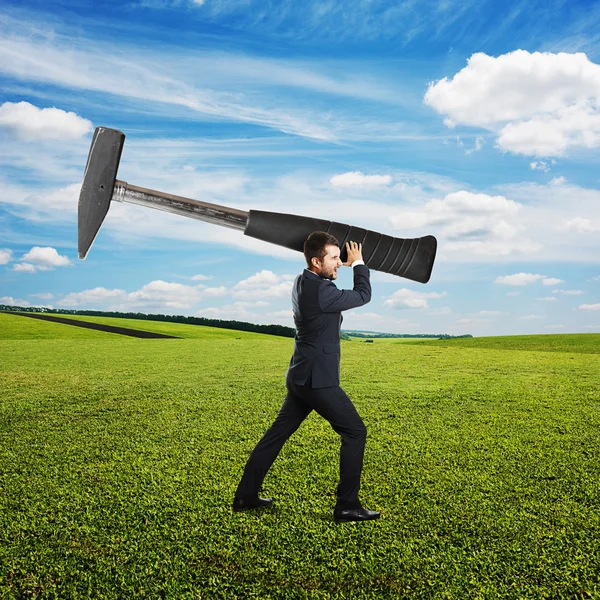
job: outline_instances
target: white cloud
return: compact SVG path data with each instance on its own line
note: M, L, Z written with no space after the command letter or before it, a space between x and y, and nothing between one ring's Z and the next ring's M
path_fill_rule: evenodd
M538 157L564 155L569 148L579 146L590 148L600 146L600 66L590 61L585 54L516 51L495 57L480 53L473 54L465 67L450 79L446 77L430 85L424 98L425 103L446 116L446 126L466 125L484 128L496 133L498 146L503 150Z
M0 265L8 264L12 259L12 250L10 249L0 249Z
M199 274L192 276L192 278L191 279L195 281L204 281L212 279L212 278L213 277L200 274Z
M389 220L394 228L402 230L412 228L435 227L436 233L445 239L443 246L446 251L483 255L502 256L518 253L537 251L541 246L524 237L522 233L524 229L517 218L522 206L518 203L503 196L494 196L462 190L447 194L442 200L436 199L428 201L420 211L406 211L392 215Z
M549 172L550 168L549 164L545 161L534 161L530 163L530 168L533 170L539 170L545 172Z
M81 189L81 183L74 183L45 194L38 195L29 200L35 202L37 208L42 206L53 211L57 210L76 211L78 205L78 201Z
M39 108L27 102L20 102L16 103L6 102L0 106L0 127L5 129L20 139L31 140L68 140L77 139L90 133L93 127L92 123L73 112L69 112L56 108Z
M11 306L17 306L26 307L31 305L27 300L21 299L16 299L12 297L8 296L0 297L0 304Z
M49 270L46 268L39 268L33 264L27 263L18 263L13 266L13 271L18 272L30 273L34 273L40 270Z
M236 301L236 302L218 307L209 307L198 310L195 314L202 317L209 318L216 318L226 320L237 320L246 321L251 320L254 322L265 322L272 321L266 314L258 312L254 309L267 307L268 303L264 301L246 302L248 301ZM281 319L281 317L274 317L277 319Z
M274 312L268 314L271 316L282 319L286 319L287 320L291 323L293 322L293 312L290 308L289 310L274 311Z
M492 310L482 310L478 312L477 311L476 315L487 317L493 317L506 316L508 313L500 311Z
M208 297L219 297L227 295L227 290L223 285L218 287L210 288L201 288L202 295Z
M202 296L202 292L199 288L177 283L166 282L161 280L155 280L144 286L139 290L128 295L127 304L149 307L163 307L169 309L184 309L192 306L201 300Z
M517 286L523 286L540 281L546 286L550 286L557 285L564 282L563 280L556 278L550 278L540 274L534 274L521 272L516 274L497 277L494 282L499 284ZM517 295L515 292L510 295Z
M564 229L576 232L585 234L590 233L600 232L600 226L593 225L590 219L579 217L575 217L564 224Z
M585 292L581 290L566 290L556 289L551 293L559 293L565 295L575 296L584 294Z
M155 310L184 311L192 309L206 299L226 296L228 292L227 288L223 286L208 288L201 285L193 286L159 280L155 280L145 285L140 289L132 292L128 292L122 289L108 289L100 287L66 295L58 304L62 306L73 306L91 308L100 307L118 311L142 310ZM236 302L234 307L238 312L242 306L266 306L267 302L259 301L257 302ZM213 312L218 309L202 309L202 312L208 310Z
M366 175L358 171L356 172L349 172L342 174L333 176L330 180L331 184L335 187L351 187L356 186L369 187L386 185L390 184L392 180L390 175Z
M49 247L42 247L34 246L31 250L22 257L22 260L31 262L37 265L50 267L69 266L73 264L67 256L59 255L55 248Z
M43 300L49 300L54 298L54 295L51 293L39 293L37 294L30 294L30 296L42 299Z
M582 235L578 232L565 228L565 224L577 216L590 218L592 225L600 225L600 193L598 189L586 188L567 183L559 185L549 184L543 185L523 182L518 184L505 184L501 188L506 194L523 205L520 216L525 227L532 238L543 246L543 251L535 258L541 258L545 261L558 262L589 262L592 256L598 256L600 249L600 235Z
M129 293L121 289L108 289L100 287L69 294L57 303L62 306L95 307L105 307L111 310L127 311L137 309L154 310L158 309L171 310L189 310L199 303L206 297L222 296L226 292L225 288L209 288L203 289L199 286L191 286L159 280L155 280L145 285L140 289Z
M511 291L513 292L508 292L506 295L510 297L517 296L521 294L521 292L519 291Z
M495 283L506 285L518 286L522 286L530 284L540 280L544 278L544 276L539 274L524 273L523 273L512 274L514 275L501 276L496 278Z
M22 272L34 273L38 271L45 271L52 270L57 267L64 266L72 266L72 262L67 256L59 255L55 248L49 247L43 247L35 246L27 253L22 256L21 261L13 266L13 271Z
M475 193L462 190L447 194L443 200L432 199L425 205L422 212L416 212L402 213L390 219L394 225L408 227L419 227L424 225L439 224L461 220L466 217L499 216L515 216L521 208L519 204L502 196L491 196L481 193Z
M120 299L125 297L127 295L125 291L120 289L114 289L110 290L102 287L98 287L92 289L68 294L58 302L59 305L64 306L79 306L92 308L98 305L104 304L108 300Z
M557 300L557 298L552 296L548 296L550 297L543 297L537 298L538 301L553 302Z
M598 304L584 304L579 306L578 308L579 310L592 311L600 311L600 303L596 303Z
M468 155L472 154L472 153L480 151L483 146L485 143L485 138L481 136L477 136L475 140L475 145L473 148L465 150L465 154Z
M20 214L25 218L36 221L63 221L76 213L81 183L76 183L58 188L32 188L22 185L16 185L12 186L5 181L0 180L0 204L5 203L17 207L21 207ZM71 156L71 166L67 168L58 157L60 152L43 154L38 147L26 153L22 146L17 144L14 155L9 157L0 155L0 166L17 166L21 169L26 169L36 174L38 181L43 182L45 187L47 181L56 177L60 178L65 175L72 177L73 156ZM81 159L85 165L85 158L81 155Z
M433 292L419 292L405 288L402 288L384 300L384 307L395 309L418 309L429 308L427 299L434 299L441 298L447 295L446 292L439 293Z
M550 184L550 185L557 186L564 185L567 181L565 177L563 176L559 176L551 179Z
M247 301L249 302L242 301L238 301L233 304L237 306L250 307L265 307L269 305L269 303L265 301Z
M519 317L519 320L537 320L542 319L545 317L538 315L527 315L525 316Z
M263 318L266 322L275 324L279 324L290 327L296 327L293 318L293 312L290 310L279 310L281 311L276 311L265 314Z
M292 275L277 275L269 270L263 270L248 278L239 282L232 289L230 294L234 297L242 297L248 299L259 298L276 297L289 298L291 295L292 283L296 276Z

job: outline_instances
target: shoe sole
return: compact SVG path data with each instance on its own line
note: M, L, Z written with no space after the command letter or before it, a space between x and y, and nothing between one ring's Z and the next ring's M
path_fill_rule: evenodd
M370 518L362 519L352 519L334 518L335 523L354 522L359 522L370 521L379 519L380 515L378 515L378 516Z

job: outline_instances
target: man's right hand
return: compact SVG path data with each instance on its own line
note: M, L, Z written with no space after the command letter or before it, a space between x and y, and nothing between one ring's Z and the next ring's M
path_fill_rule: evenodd
M358 244L352 241L346 242L347 257L347 261L342 265L347 266L351 266L354 261L359 260L363 260L362 253L362 243Z

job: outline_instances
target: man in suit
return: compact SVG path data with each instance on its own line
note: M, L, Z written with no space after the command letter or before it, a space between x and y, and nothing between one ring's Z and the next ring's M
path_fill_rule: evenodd
M234 498L233 511L240 511L271 506L272 499L259 497L260 488L267 473L284 444L313 409L326 419L341 437L340 474L334 518L336 522L373 520L379 517L379 512L367 510L361 504L358 497L366 436L366 427L351 401L340 386L340 330L343 311L367 304L371 298L369 270L362 259L362 245L351 241L346 244L347 262L342 264L338 239L324 232L314 232L305 240L304 251L307 267L295 280L292 295L293 312L296 329L294 350L286 376L287 396L273 424L258 443L250 455ZM353 290L339 290L333 282L337 277L337 271L342 265L353 267L354 285Z

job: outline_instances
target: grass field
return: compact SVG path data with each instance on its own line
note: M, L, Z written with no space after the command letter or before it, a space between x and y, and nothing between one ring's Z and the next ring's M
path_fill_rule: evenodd
M73 320L93 322L121 327L170 335L184 339L193 338L209 339L213 337L222 338L223 336L244 339L259 337L264 339L264 334L259 334L252 332L225 330L221 328L198 326L184 324L136 319L74 315L59 315ZM120 334L100 332L95 332L77 327L57 323L43 322L25 317L5 314L6 318L0 321L0 339L63 339L68 338L89 339L93 336L99 339L108 340L107 336L120 338ZM0 313L1 319L4 313Z
M373 343L406 343L415 342L423 340L423 338L379 338L375 337L371 338L363 338L349 335L351 341L363 342L367 339L373 340ZM437 341L433 339L427 341Z
M600 353L600 334L565 334L557 335L548 334L542 335L499 337L463 338L436 340L427 339L423 340L408 339L413 343L431 344L437 346L443 345L455 348L489 349L500 350L523 350L553 352L568 352L596 354Z
M339 439L327 423L313 413L285 446L265 481L264 494L275 498L276 508L256 514L231 512L230 504L249 452L275 417L285 394L284 376L294 340L264 335L175 324L105 319L107 323L177 335L184 339L142 340L0 313L0 598L596 598L600 597L600 336L545 336L541 343L525 338L458 340L405 343L342 342L342 380L369 429L360 497L368 508L382 510L382 519L371 523L335 524L332 519L338 473Z

